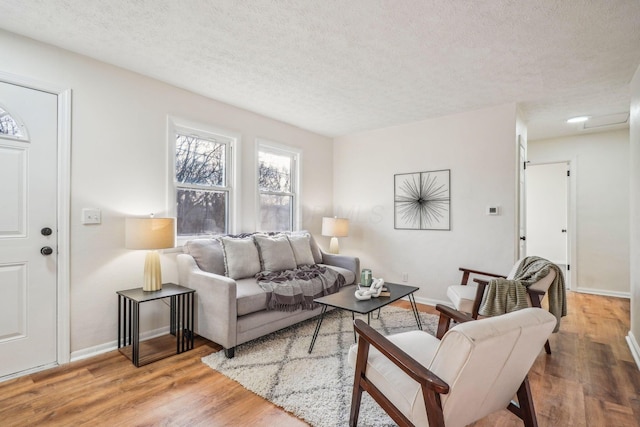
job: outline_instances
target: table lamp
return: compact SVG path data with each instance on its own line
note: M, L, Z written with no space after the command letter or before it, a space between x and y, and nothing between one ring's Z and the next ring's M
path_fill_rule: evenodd
M323 217L322 224L322 235L331 237L330 245L329 249L329 253L338 254L339 252L339 248L338 237L348 237L349 220L347 218L329 217Z
M157 249L175 248L175 218L126 218L125 227L125 233L126 239L125 246L129 249L145 249L149 250L146 256L145 262L143 288L144 291L157 291L162 289L162 283L160 259Z

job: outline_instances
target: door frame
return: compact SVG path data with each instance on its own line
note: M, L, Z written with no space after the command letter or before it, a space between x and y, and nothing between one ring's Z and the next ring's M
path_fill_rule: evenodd
M567 187L567 226L568 234L567 248L568 252L567 261L570 267L568 290L577 290L578 267L577 260L577 188L577 158L574 157L570 159L550 160L528 163L528 166L562 163L566 163L570 175Z
M8 73L0 70L0 81L52 94L57 96L57 230L57 275L56 279L57 293L57 322L56 329L57 341L56 362L53 366L68 363L70 359L70 236L70 202L71 118L71 112L72 92L70 88L66 88L29 77ZM45 369L52 366L43 366L4 377L6 379L16 376L20 376Z

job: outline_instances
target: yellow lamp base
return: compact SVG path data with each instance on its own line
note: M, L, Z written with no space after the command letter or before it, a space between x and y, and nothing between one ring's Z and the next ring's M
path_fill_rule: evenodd
M337 237L332 237L330 241L329 252L329 253L334 254L338 254L339 252L339 245Z
M158 291L162 289L161 265L160 261L160 257L157 251L153 250L147 253L145 260L144 276L143 291Z

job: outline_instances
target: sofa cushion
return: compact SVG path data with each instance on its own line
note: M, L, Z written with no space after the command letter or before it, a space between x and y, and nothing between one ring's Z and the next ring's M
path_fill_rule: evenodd
M308 265L316 264L311 250L310 241L310 235L289 235L288 237L292 248L297 266Z
M468 313L472 313L477 290L477 285L469 284L471 285L452 285L447 288L447 295L450 300L458 311L462 311Z
M267 308L268 296L266 292L259 286L254 278L245 278L236 281L236 291L237 315L240 316L268 309Z
M341 267L330 265L323 264L319 264L319 265L333 270L342 275L345 279L345 285L355 284L355 273L347 269Z
M233 279L239 279L248 277L252 277L261 270L260 261L257 248L252 237L244 238L233 238L224 236L219 238L223 251L224 255L225 275Z
M296 262L292 248L286 235L266 236L257 234L253 236L259 251L262 271L279 271L296 269Z
M191 255L200 269L207 272L221 275L225 275L224 255L223 250L218 239L212 238L204 238L187 241L183 247L183 252Z

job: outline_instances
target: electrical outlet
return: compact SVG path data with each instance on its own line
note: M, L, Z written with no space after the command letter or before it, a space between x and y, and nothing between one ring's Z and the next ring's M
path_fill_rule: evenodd
M83 208L82 211L82 224L101 224L101 213L100 209L90 208Z
M500 207L498 206L488 206L486 209L486 214L489 215L500 215Z
M402 274L402 280L403 282L407 282L408 280L408 273L404 272Z

